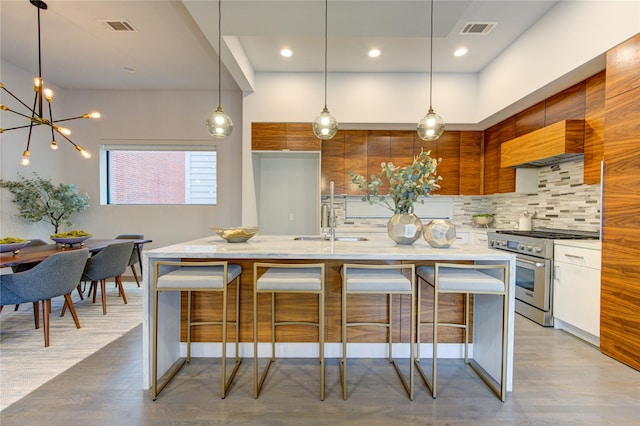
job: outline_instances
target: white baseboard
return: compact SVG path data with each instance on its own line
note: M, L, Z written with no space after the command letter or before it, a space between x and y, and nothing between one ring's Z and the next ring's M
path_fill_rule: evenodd
M318 358L318 345L314 343L276 343L276 358ZM352 358L388 358L388 344L382 343L349 343L347 349L347 357ZM191 357L221 357L221 343L191 343ZM438 347L438 358L464 358L464 345L460 343L440 343ZM325 343L325 358L342 358L342 343ZM408 343L394 343L393 348L393 357L398 358L410 358L410 348ZM241 357L253 357L254 349L253 343L239 343L239 352ZM259 357L269 357L271 353L271 343L258 343L258 349ZM422 358L432 358L432 343L422 343L420 348ZM234 344L227 343L227 357L234 356ZM181 357L186 356L186 343L181 343ZM473 357L473 344L469 344L469 356Z
M554 318L554 328L563 330L599 348L600 344L600 340L599 336L594 335L577 327L576 327L571 324L561 320Z

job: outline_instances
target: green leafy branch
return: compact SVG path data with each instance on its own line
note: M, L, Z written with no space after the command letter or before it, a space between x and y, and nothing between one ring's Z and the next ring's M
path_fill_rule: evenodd
M77 186L73 184L62 184L54 185L50 179L45 179L34 173L34 178L27 178L18 174L18 179L14 181L0 179L0 187L8 189L14 196L13 201L18 207L19 216L31 222L38 222L45 220L53 225L56 233L61 225L73 226L69 219L73 213L82 211L89 207L88 194L80 195Z
M367 181L362 175L357 175L351 170L349 171L351 183L357 185L359 189L366 193L361 200L374 204L380 205L396 213L413 213L413 203L418 202L423 204L424 200L418 198L440 188L439 182L443 178L436 175L437 167L441 160L430 157L430 151L422 151L415 157L412 164L402 167L397 167L391 162L381 164L381 172L371 176L371 180ZM389 190L388 195L379 193L385 178L389 183Z

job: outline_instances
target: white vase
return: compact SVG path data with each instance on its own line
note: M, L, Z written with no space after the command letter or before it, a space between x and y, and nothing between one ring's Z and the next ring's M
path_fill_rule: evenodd
M413 244L421 235L423 228L422 222L419 217L412 213L397 213L391 217L387 225L389 237L394 240L397 244L408 245Z
M425 226L423 233L424 233L424 238L433 248L449 248L456 240L456 230L454 224L448 220L439 220L433 220Z

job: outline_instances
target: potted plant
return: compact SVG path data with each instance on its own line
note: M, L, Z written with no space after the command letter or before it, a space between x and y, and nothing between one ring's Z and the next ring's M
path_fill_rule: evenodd
M371 176L371 180L367 181L362 175L357 175L350 170L350 181L366 193L361 200L374 204L382 205L394 213L388 223L388 230L390 237L400 244L412 244L420 235L422 231L422 224L420 220L413 212L415 202L425 203L419 197L426 196L431 192L440 188L439 182L442 178L436 175L437 167L441 160L430 157L430 151L421 151L420 154L415 156L412 164L398 168L391 162L381 164L381 172ZM389 184L388 194L380 194L384 178Z
M19 175L16 181L0 179L0 188L7 188L14 196L12 201L17 204L20 217L32 222L37 222L45 220L52 224L54 228L54 233L58 233L60 225L73 226L69 219L73 213L82 211L89 207L88 194L80 195L77 186L73 184L62 184L54 185L50 179L45 179L34 173L34 178L29 178Z

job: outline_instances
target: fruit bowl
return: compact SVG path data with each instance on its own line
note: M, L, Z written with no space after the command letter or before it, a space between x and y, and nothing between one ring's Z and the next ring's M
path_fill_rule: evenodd
M24 241L26 242L10 243L4 244L0 244L0 253L11 252L15 254L19 252L19 250L28 245L30 241Z
M83 242L92 237L92 235L84 231L80 230L74 230L66 232L53 234L50 237L53 241L59 244L65 245L69 245L78 244L82 245Z
M214 230L220 237L231 243L245 242L251 238L256 235L259 230L259 226L241 227L235 227L227 228L211 226L210 229Z
M51 239L55 242L59 244L71 245L75 244L82 243L92 237L90 236L84 236L80 237L70 237L66 238L58 237L51 237Z

